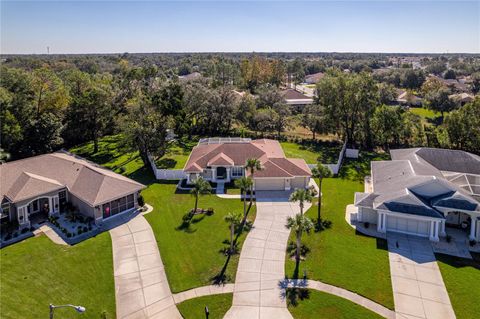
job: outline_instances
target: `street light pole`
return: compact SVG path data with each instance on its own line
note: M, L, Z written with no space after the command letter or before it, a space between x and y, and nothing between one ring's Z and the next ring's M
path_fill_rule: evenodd
M50 317L48 318L53 319L54 317L54 310L57 308L64 308L69 307L74 308L77 312L82 313L86 312L86 308L82 306L76 306L71 304L61 305L55 306L57 305L50 304L49 307L50 313Z

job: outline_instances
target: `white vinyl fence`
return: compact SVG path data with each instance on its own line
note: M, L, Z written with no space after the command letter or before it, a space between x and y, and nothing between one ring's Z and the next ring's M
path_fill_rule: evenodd
M155 164L155 161L151 155L149 155L148 158L151 165L152 171L153 171L156 178L156 179L161 180L178 180L186 178L186 174L184 173L182 169L158 169Z
M327 167L331 170L334 175L338 174L339 171L345 155L346 149L346 141L343 145L338 158L337 163L333 164L322 164ZM316 167L317 164L308 164L309 167L312 168Z

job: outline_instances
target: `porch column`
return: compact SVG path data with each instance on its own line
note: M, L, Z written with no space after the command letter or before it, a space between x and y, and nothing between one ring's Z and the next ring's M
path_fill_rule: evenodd
M50 197L48 198L49 206L49 213L48 211L49 216L53 214L54 212L54 202L52 197Z
M471 226L469 239L472 240L476 240L476 229L477 219L474 217L472 217L471 220Z
M377 231L383 233L386 231L385 223L386 217L384 213L379 212L378 214L377 225Z
M440 222L441 229L440 232L440 236L444 237L446 236L445 225L445 220L444 220Z
M439 241L438 233L439 225L437 221L432 220L430 226L430 234L429 239L432 241Z

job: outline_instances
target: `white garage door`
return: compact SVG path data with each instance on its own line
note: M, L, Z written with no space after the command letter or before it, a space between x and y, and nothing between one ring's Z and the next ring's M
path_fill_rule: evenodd
M414 234L427 237L429 236L429 221L423 221L387 215L386 217L387 219L387 231L392 231L406 233Z
M306 177L296 177L291 180L291 187L292 189L299 188L305 188L307 186L306 183Z
M284 179L272 179L266 178L268 179L255 179L255 190L261 191L262 190L282 190L282 192L285 188L285 183Z

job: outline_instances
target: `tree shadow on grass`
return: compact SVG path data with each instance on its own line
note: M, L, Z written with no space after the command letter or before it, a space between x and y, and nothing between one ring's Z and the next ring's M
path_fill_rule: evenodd
M157 167L157 168L164 169L173 169L177 163L177 161L171 158L161 158L163 159L156 160L155 163Z
M331 228L333 223L332 221L328 220L326 220L320 219L320 223L319 224L317 219L314 223L315 227L314 231L316 232L320 232Z
M286 295L287 305L296 307L298 305L298 301L304 300L309 298L310 296L310 292L308 289L302 288L288 288L285 293Z

